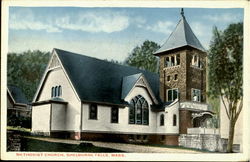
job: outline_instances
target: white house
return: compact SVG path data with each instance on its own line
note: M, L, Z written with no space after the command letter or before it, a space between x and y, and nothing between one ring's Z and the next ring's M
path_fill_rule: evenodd
M187 133L189 128L202 127L205 120L212 115L206 103L205 89L206 85L206 53L204 49L188 24L182 11L181 19L175 29L166 42L155 54L160 57L160 75L135 68L116 64L90 57L58 49L53 49L51 58L34 98L32 109L32 133L37 134L65 137L76 139L93 140L135 142L160 143L170 145L178 145L178 138L180 134Z
M11 116L15 116L17 118L21 117L25 117L30 118L31 116L31 110L29 104L28 106L28 101L25 96L21 90L21 89L16 86L12 85L8 85L7 90L7 107L8 119Z

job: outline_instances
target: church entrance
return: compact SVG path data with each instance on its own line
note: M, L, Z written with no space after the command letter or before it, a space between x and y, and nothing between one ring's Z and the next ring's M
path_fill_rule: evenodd
M194 128L203 127L207 127L208 123L208 121L211 117L212 119L213 114L209 112L201 112L197 113L192 113L192 123Z

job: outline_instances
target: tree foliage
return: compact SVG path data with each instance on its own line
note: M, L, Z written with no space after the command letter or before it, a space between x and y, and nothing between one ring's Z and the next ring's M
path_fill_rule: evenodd
M156 50L160 48L160 45L152 41L146 40L146 42L145 40L141 46L139 46L135 47L130 55L126 58L125 63L127 65L136 67L140 69L147 70L153 72L158 72L158 58L153 55L153 54Z
M123 65L123 62L118 61L113 59L107 60L109 59L104 59L104 61L106 61L117 64Z
M224 31L220 31L215 27L213 31L213 37L212 41L210 45L209 58L209 93L212 97L216 97L220 96L224 105L229 121L229 138L227 151L232 153L232 148L234 132L234 127L240 113L242 109L243 91L242 87L243 81L242 75L243 65L243 23L239 23L235 24L230 24Z
M8 85L14 85L20 88L23 92L29 101L32 101L33 97L35 93L41 78L44 72L48 62L50 56L50 52L42 52L38 50L34 51L32 51L28 50L28 51L21 53L8 53L7 62L7 81Z

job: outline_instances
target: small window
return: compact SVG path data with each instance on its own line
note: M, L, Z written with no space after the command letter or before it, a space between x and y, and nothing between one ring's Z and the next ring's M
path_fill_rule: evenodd
M165 67L168 67L180 65L180 54L176 54L178 55L169 56L165 58Z
M178 74L175 74L174 76L174 80L178 80Z
M19 117L20 116L20 112L16 111L16 117Z
M89 119L95 119L96 121L97 117L97 105L95 104L90 104L89 109Z
M55 89L55 97L59 96L58 95L58 86L56 86Z
M193 54L192 61L192 66L199 67L197 68L202 68L202 63L200 58L196 53L194 56Z
M173 126L176 126L177 122L177 117L175 113L173 116Z
M61 96L62 94L62 89L60 85L58 88L58 96Z
M53 98L54 97L58 97L62 96L62 88L59 84L59 86L52 87L51 90L51 97Z
M167 92L167 101L174 101L175 99L179 98L179 93L177 88L173 88L175 89L168 89Z
M180 65L180 54L177 54L176 57L177 65Z
M51 92L51 96L53 99L54 95L54 87L52 87Z
M143 135L143 139L145 142L148 138L148 136L147 135Z
M118 123L119 112L119 108L117 107L112 107L111 110L111 123Z
M170 81L170 76L167 76L167 81Z
M134 140L134 135L129 135L129 140Z
M161 114L160 117L160 126L164 126L164 114Z
M175 62L175 57L173 56L171 56L171 66L175 66L176 65Z
M141 135L136 135L136 139L139 140L141 139Z
M165 135L162 135L161 137L161 141L165 141Z
M166 57L165 61L165 65L166 67L170 67L171 66L170 62L169 57Z
M197 89L192 89L192 101L201 102L201 90Z

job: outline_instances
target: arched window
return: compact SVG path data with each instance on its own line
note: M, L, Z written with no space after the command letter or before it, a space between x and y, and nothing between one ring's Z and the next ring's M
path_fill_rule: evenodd
M129 123L131 124L135 124L135 102L133 98L130 103L129 112Z
M61 96L62 94L62 90L60 85L58 88L58 96Z
M175 113L173 116L173 126L176 126L177 121L177 117Z
M58 95L58 86L56 86L55 89L55 97L59 96Z
M142 118L143 116L143 124L146 125L148 124L149 118L149 113L148 104L146 100L144 100L142 107L143 114Z
M54 95L54 87L52 87L51 92L51 96L53 99Z
M144 97L143 97L140 95L139 95L135 97L130 101L129 116L129 123L132 124L142 124L146 125L149 124L149 111L148 104Z
M141 100L141 96L140 95L136 97L137 99L137 101L135 105L136 111L136 124L142 124L142 104L143 100Z
M160 126L164 126L164 122L165 118L164 120L164 114L161 114L160 117Z

